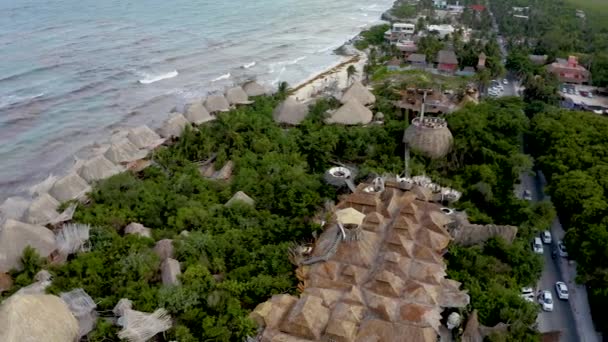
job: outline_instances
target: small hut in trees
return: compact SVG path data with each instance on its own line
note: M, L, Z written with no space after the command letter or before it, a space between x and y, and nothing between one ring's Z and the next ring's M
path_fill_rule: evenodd
M174 113L166 120L162 126L159 131L162 137L168 139L180 137L182 133L189 124L189 121L180 113Z
M161 145L164 141L166 140L162 138L155 132L146 125L142 125L131 129L128 131L127 138L137 147L141 149L153 149Z
M226 98L231 105L247 105L255 102L248 99L248 94L239 86L228 89L226 92Z
M354 99L358 101L361 105L370 105L375 103L376 99L374 95L359 81L355 81L350 87L348 87L340 99L341 103L345 104L349 102Z
M91 189L90 185L76 173L73 172L60 179L55 182L49 191L49 194L55 198L58 202L63 202L75 199L80 199L84 197L86 193L90 191Z
M7 219L0 229L0 272L6 272L14 268L18 270L21 266L21 258L26 247L30 246L43 258L49 256L56 248L56 244L55 237L52 231L42 226L34 225L21 222L11 219Z
M122 168L116 165L110 161L102 155L98 155L88 160L83 162L82 166L78 169L78 173L82 178L88 182L91 182L108 178L112 176L121 172Z
M264 95L266 92L265 88L256 82L254 81L248 81L250 82L246 82L243 86L243 89L247 94L249 97L253 97L260 96Z
M332 124L354 125L363 124L367 124L372 121L373 115L371 111L366 107L356 100L352 99L338 109L332 112L329 112L329 116L325 119L325 123Z
M297 125L305 119L309 112L308 107L306 104L298 102L293 97L288 97L274 110L273 115L275 122L280 123L292 125Z
M215 117L211 116L207 110L204 106L201 99L189 105L186 111L185 117L191 124L199 125L204 123L215 119Z
M145 158L148 152L140 149L128 139L125 138L112 142L109 147L103 155L110 161L116 164L120 164L132 162L141 159Z
M44 294L31 294L19 295L15 294L4 301L0 306L0 341L7 342L38 342L42 341L55 342L68 342L77 341L79 336L79 329L77 320L72 314L63 300L56 296Z
M165 309L159 309L151 313L146 313L133 310L131 301L127 299L121 299L116 306L113 311L118 317L118 325L122 327L118 334L119 338L124 339L130 342L145 342L159 333L168 330L171 326L171 318Z
M209 113L228 112L230 109L230 105L227 99L223 95L220 94L216 95L212 95L208 96L204 103L205 108L207 109Z

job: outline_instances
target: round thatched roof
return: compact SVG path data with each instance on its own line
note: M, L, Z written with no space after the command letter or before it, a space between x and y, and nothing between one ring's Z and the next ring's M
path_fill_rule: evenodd
M121 172L122 168L116 165L102 155L99 155L84 162L78 171L79 175L88 182L96 181L110 177Z
M161 136L168 139L174 137L180 137L185 128L189 123L187 119L180 113L175 113L170 116L165 122L159 131Z
M243 90L246 92L248 96L252 97L264 95L266 92L265 88L256 82L255 81L251 81L246 83L243 85Z
M207 109L209 113L224 112L228 112L230 108L230 105L227 99L222 95L212 95L208 96L204 103L205 108Z
M418 118L414 119L412 123L405 131L403 141L412 149L422 153L431 158L440 158L445 157L452 147L453 141L453 137L444 119L428 117L421 120Z
M43 294L27 294L25 295L14 295L5 300L0 307L0 341L7 342L37 342L41 341L52 342L71 342L77 340L79 332L78 322L72 314L63 300L56 296Z
M279 123L283 123L293 125L297 125L305 119L308 114L308 107L306 104L298 102L293 97L288 97L274 110L273 115L274 120Z
M341 101L344 105L354 99L363 105L367 105L375 103L376 99L374 95L364 86L359 81L355 81L344 93L342 96Z
M202 99L189 105L185 115L185 118L191 123L197 125L210 121L214 120L214 117L210 115L206 108L203 106Z
M49 194L54 197L57 201L62 202L74 199L78 199L85 195L86 192L90 191L91 188L87 182L76 173L73 172L56 181L53 185L49 191Z
M46 257L56 249L55 236L52 231L42 226L34 225L21 222L11 219L7 219L0 229L0 272L6 272L13 268L21 268L21 258L24 250L28 245L35 249L42 258Z
M339 124L349 125L366 124L370 123L373 117L372 112L366 107L356 100L351 100L345 104L335 111L330 113L329 112L329 117L324 121L330 125L334 123Z
M226 92L226 98L231 105L242 104L250 104L254 102L248 99L248 94L240 87L235 87L228 89Z
M45 225L53 220L60 214L56 211L60 203L54 198L48 194L44 193L46 194L42 194L33 200L25 215L25 220L30 223L34 224L38 224Z
M146 125L142 125L131 129L128 133L127 138L136 146L141 149L147 149L154 148L160 145L164 142L164 139Z

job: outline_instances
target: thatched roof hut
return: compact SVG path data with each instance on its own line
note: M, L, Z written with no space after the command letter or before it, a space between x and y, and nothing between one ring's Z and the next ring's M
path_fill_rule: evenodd
M176 137L180 137L184 130L189 125L189 121L180 113L174 113L165 121L163 125L160 129L159 132L162 137L168 139Z
M307 105L303 103L297 102L293 97L288 97L274 110L273 115L274 120L279 123L283 123L291 125L297 125L305 119L308 114L309 110Z
M330 312L328 308L323 306L322 299L316 296L309 295L305 295L300 298L284 321L282 327L283 331L312 340L320 340L323 332L326 326L330 316Z
M227 99L222 95L209 95L204 102L205 107L209 113L226 112L230 111L230 105Z
M254 81L249 81L242 86L244 91L246 92L248 96L252 97L259 96L266 94L266 92L265 88L256 82Z
M88 182L91 182L108 178L112 176L121 172L122 168L116 165L110 161L102 155L98 155L84 162L78 170L78 174L84 179Z
M362 213L353 208L347 208L336 211L336 216L337 220L343 224L347 225L348 224L361 225L366 215Z
M28 294L26 295L14 295L5 300L0 307L0 341L7 342L37 342L41 341L50 342L70 342L77 341L79 329L77 320L72 314L63 300L56 296L43 294Z
M367 124L371 122L373 117L373 113L366 107L360 103L356 100L351 100L345 104L338 109L334 111L329 113L329 117L325 118L325 122L329 124L339 124L350 125Z
M56 211L60 204L57 200L48 194L44 193L33 200L30 206L26 212L24 217L26 222L34 224L45 225L53 220L60 214Z
M349 102L354 99L358 101L361 105L369 105L375 103L376 99L374 95L364 86L362 85L360 81L355 81L344 93L340 99L341 103L345 104Z
M0 230L0 272L6 272L13 268L21 268L21 258L24 250L28 245L35 249L42 258L46 257L52 253L56 248L55 237L52 231L42 226L34 225L21 222L11 219L7 219Z
M146 125L142 125L131 129L128 131L127 138L137 147L141 149L153 149L157 147L162 144L166 140L162 138L155 132Z
M172 285L178 285L179 283L178 276L181 275L181 269L179 261L171 258L168 258L161 263L161 276L163 285L169 286Z
M226 98L231 105L246 105L255 102L248 99L248 94L241 87L237 86L229 89L226 92Z
M201 99L189 105L187 109L185 114L185 118L192 124L199 125L209 121L215 120L215 117L211 116L203 104Z
M129 163L141 159L145 158L148 152L140 149L128 139L122 139L117 141L112 142L110 146L104 154L105 157L110 161L116 164Z
M236 202L238 201L248 205L254 206L255 205L255 201L250 197L242 191L239 191L233 195L224 205L228 207L232 205Z
M130 342L145 342L159 333L168 330L171 326L171 318L165 309L159 309L151 313L146 313L133 310L131 301L127 299L121 299L113 311L115 314L119 315L118 325L123 327L118 334L119 339L124 339Z
M447 155L452 147L453 141L453 137L447 125L443 119L428 117L423 118L425 119L415 118L405 131L403 140L410 148L419 152L431 158L441 158Z
M49 194L54 197L57 201L62 202L68 201L74 199L78 199L83 198L85 194L91 190L91 188L89 184L75 172L73 172L56 181L49 191Z
M9 218L13 219L18 220L22 219L26 212L30 204L30 202L24 198L20 197L8 197L0 206L0 218Z

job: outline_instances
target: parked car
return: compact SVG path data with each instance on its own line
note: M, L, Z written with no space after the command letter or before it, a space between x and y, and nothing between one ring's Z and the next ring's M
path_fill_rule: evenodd
M524 287L526 288L522 288L522 292L521 295L523 299L530 302L534 302L534 292L533 288L529 287Z
M593 94L590 92L589 92L587 97L589 98L593 98Z
M538 254L543 254L544 250L541 240L539 237L535 237L532 245L533 249L534 252Z
M560 256L563 257L568 257L568 254L565 246L562 240L559 240L558 243L558 251Z
M542 290L538 298L538 302L540 303L543 310L549 312L553 311L553 301L552 297L551 292L547 290Z
M531 192L527 189L523 191L523 199L528 200L532 200Z
M584 97L588 97L589 93L590 92L584 91L579 91L580 95Z
M503 79L502 83L505 85L508 85L509 83L507 79Z
M555 287L558 298L564 300L568 300L569 298L569 294L567 285L563 282L562 281L558 281L557 283L556 281Z
M551 244L552 240L552 237L550 231L546 230L541 235L542 240L544 244Z
M574 95L575 94L575 90L571 88L569 88L568 91L568 93Z

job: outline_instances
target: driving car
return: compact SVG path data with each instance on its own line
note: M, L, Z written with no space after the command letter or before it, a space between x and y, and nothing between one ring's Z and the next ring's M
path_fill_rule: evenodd
M526 288L522 288L522 290L521 295L523 299L530 302L534 302L534 290L530 287L524 287Z
M528 200L532 200L531 192L528 190L524 190L523 193L523 199Z
M568 300L569 296L568 288L566 284L564 282L560 281L558 281L557 283L556 281L555 287L558 298L564 300Z
M538 302L540 303L543 310L549 312L553 311L553 301L552 297L551 292L547 290L542 290L538 298Z
M546 230L541 235L542 240L544 244L551 244L552 240L551 234L550 231Z
M540 238L536 237L534 238L533 247L533 251L538 254L543 254L544 250L542 243Z
M568 257L568 252L567 254L566 248L562 240L559 240L558 243L558 251L560 256L563 257Z

